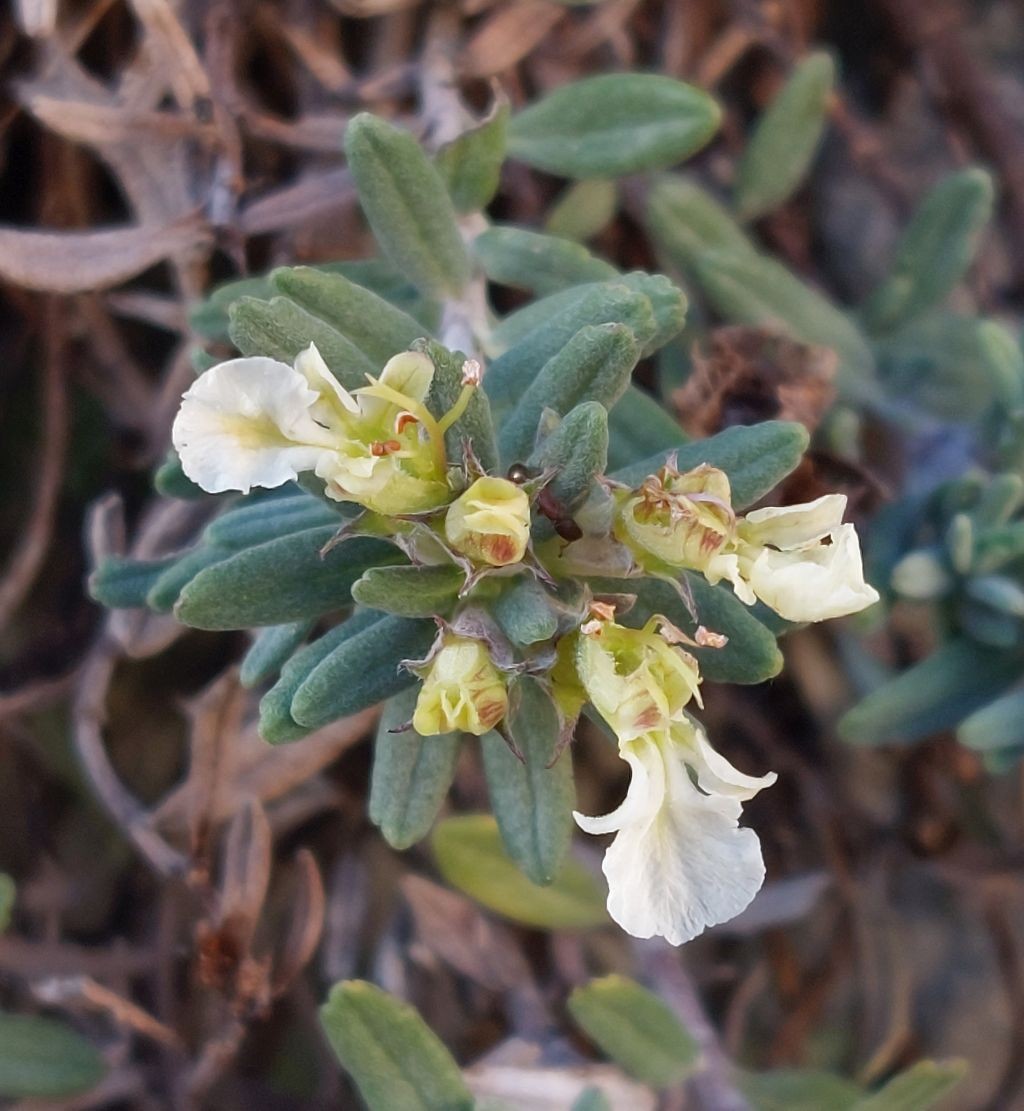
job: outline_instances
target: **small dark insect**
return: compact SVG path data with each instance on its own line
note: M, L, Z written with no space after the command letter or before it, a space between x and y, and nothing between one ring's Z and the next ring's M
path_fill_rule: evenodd
M565 507L548 487L543 487L538 494L536 503L540 513L551 521L557 534L564 540L571 542L580 539L583 534L581 529L568 513ZM521 485L535 477L536 473L524 464L516 463L509 468L507 475L509 481Z

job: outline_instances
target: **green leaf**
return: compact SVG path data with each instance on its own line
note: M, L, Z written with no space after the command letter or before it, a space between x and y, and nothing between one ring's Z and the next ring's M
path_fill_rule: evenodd
M0 1098L10 1099L33 1098L56 1098L76 1095L91 1090L105 1077L107 1067L100 1053L87 1041L63 1023L43 1017L15 1015L0 1012Z
M702 258L710 251L726 251L732 254L756 253L756 247L729 211L701 186L686 178L662 176L655 182L648 195L646 218L654 248L684 274L692 275Z
M534 884L550 885L558 875L571 845L575 794L571 755L568 747L554 760L559 747L560 719L551 696L537 679L526 675L512 685L510 711L505 724L523 759L519 759L500 735L493 731L481 737L481 749L492 807L506 850Z
M616 471L650 458L652 451L663 453L686 444L689 439L672 414L647 393L632 384L609 415L609 449L608 468Z
M99 603L111 609L133 608L145 608L147 595L163 573L177 562L179 556L169 556L154 561L140 560L129 557L109 557L103 560L89 578L88 587L90 596Z
M664 275L634 271L621 276L618 280L629 288L647 297L652 307L655 323L655 333L643 341L642 356L649 356L661 348L682 331L686 320L687 300L683 291Z
M11 920L16 898L16 886L13 878L5 873L0 873L0 935L9 927Z
M345 138L346 155L366 218L377 240L394 265L425 293L441 296L459 294L469 277L469 263L456 222L454 207L440 175L412 136L367 113L358 114L349 124Z
M609 1099L601 1089L596 1087L590 1087L581 1092L572 1105L571 1111L614 1111Z
M609 975L574 989L568 1000L568 1009L574 1020L603 1051L636 1078L657 1088L664 1088L678 1083L693 1071L699 1060L699 1046L674 1013L658 996L634 981L618 975Z
M452 565L426 566L400 566L370 567L352 587L352 598L362 605L404 617L424 617L447 614L452 608L465 581L464 571Z
M697 278L707 299L722 317L733 323L782 327L792 337L803 342L832 348L839 357L837 383L844 398L864 401L874 396L874 357L867 341L855 324L820 293L803 283L781 263L770 257L744 252L709 251L703 254L696 265Z
M954 727L1001 694L1019 678L1024 663L1020 654L986 648L966 639L955 639L942 644L933 654L872 692L840 720L839 731L846 740L861 744L909 742L941 730Z
M550 211L545 223L547 234L582 242L600 233L614 218L618 200L618 190L614 180L592 179L574 183L564 191Z
M392 356L407 349L417 339L425 335L422 324L380 296L338 273L327 273L311 267L280 268L271 274L273 288L294 302L307 312L328 324L355 346L379 371Z
M214 520L204 531L203 540L209 545L235 551L253 547L282 537L314 528L332 526L336 529L342 524L338 511L318 499L303 492L297 494L245 502L229 509Z
M214 288L203 301L191 309L189 316L190 328L203 338L212 341L225 342L229 341L228 322L228 311L232 303L244 297L263 299L269 298L271 291L269 280L265 275L229 281Z
M505 157L509 105L506 97L500 93L486 118L439 149L435 157L435 164L457 211L465 215L485 209L499 189L501 167Z
M1024 405L1024 349L1014 336L1005 327L994 321L987 320L979 322L977 339L980 348L982 364L986 371L996 397L1003 408L1009 412L1019 411Z
M867 327L876 332L890 330L940 305L965 275L975 256L982 232L991 217L994 200L994 187L990 174L975 166L948 176L927 194L901 238L890 274L864 305L863 316Z
M315 729L395 695L415 682L415 677L399 667L402 660L425 657L435 636L436 628L432 621L388 616L370 628L344 641L336 647L314 668L297 689L291 704L291 715L297 723L310 729Z
M562 417L582 401L596 401L610 410L628 386L633 368L639 359L639 344L629 328L619 323L583 327L555 356L548 360L525 390L499 432L500 456L508 463L529 457L533 450L542 413L548 408Z
M934 1106L964 1079L968 1071L967 1061L959 1060L943 1061L921 1061L889 1081L879 1090L856 1103L854 1111L926 1111Z
M227 559L232 554L224 549L202 545L180 558L156 579L146 597L146 604L156 612L170 612L178 600L183 589L203 570Z
M685 471L707 463L724 471L729 476L734 507L740 509L752 503L772 489L796 467L808 445L808 434L803 426L794 422L768 421L754 425L731 427L709 438L689 443L674 449L680 470ZM610 477L632 486L639 485L645 477L656 472L665 461L666 453L660 453L615 471Z
M546 489L568 515L579 508L590 492L596 479L604 473L607 466L609 439L609 419L607 410L597 401L587 400L572 408L551 434L546 437L527 459L527 465L542 472L550 470L555 474ZM534 530L550 536L550 526L540 531L542 520L535 519Z
M581 930L608 924L604 904L605 895L597 881L584 867L572 859L568 859L554 882L546 887L534 884L522 873L506 852L495 820L489 815L465 815L439 822L432 835L431 844L440 871L447 882L490 909L514 921L544 929Z
M772 210L785 201L802 181L811 163L825 127L827 111L834 84L835 66L830 55L821 50L809 54L798 62L782 88L760 119L739 163L734 202L741 218L752 219Z
M743 1093L757 1111L836 1111L851 1111L862 1096L861 1088L849 1081L833 1074L811 1069L777 1069L761 1073L740 1073L739 1084Z
M584 79L559 88L513 117L508 130L509 155L548 172L575 178L605 178L668 167L690 156L709 142L719 127L721 112L714 100L704 91L666 77L646 74L611 74Z
M188 500L209 496L184 474L180 459L172 448L153 475L153 484L156 491L164 497Z
M558 616L547 591L531 574L518 577L503 591L492 605L490 611L502 629L512 642L521 647L527 647L552 639L559 630Z
M1018 690L999 698L972 714L963 721L958 730L958 739L966 746L981 752L1003 749L1018 748L1024 744L1024 691Z
M322 661L341 644L385 619L378 611L361 610L294 654L283 667L279 679L260 701L259 732L264 739L273 744L297 740L312 731L295 721L291 714L291 704L297 690Z
M724 648L687 648L698 660L702 675L710 681L755 684L773 677L782 670L783 660L774 636L726 586L710 586L700 575L687 573L686 578L691 590L698 615L697 623L690 616L676 589L665 580L650 578L633 579L591 578L588 582L595 594L630 594L636 596L636 604L619 618L623 624L639 628L655 615L662 614L692 636L696 631L698 623L713 631L723 633L729 638Z
M397 850L407 849L426 836L440 811L454 777L462 741L461 734L455 733L424 737L411 728L395 733L389 731L409 724L412 717L419 692L419 687L413 687L392 697L385 705L375 738L373 767L368 808L370 820L379 828L386 841Z
M642 344L646 344L658 329L649 298L631 290L619 281L574 287L540 300L507 318L493 333L492 340L499 346L509 345L507 350L493 361L485 376L484 387L493 405L506 408L519 398L545 364L560 352L581 329L587 326L615 323L625 324Z
M326 322L303 309L287 297L275 297L268 301L245 298L233 303L229 311L231 340L243 355L262 355L290 364L300 352L314 342L330 371L346 389L354 389L366 384L366 373L379 373L380 367L347 338Z
M495 225L478 235L473 243L473 250L488 278L497 283L527 290L542 296L575 285L617 278L618 272L614 267L593 255L579 243L515 227Z
M380 541L360 538L348 541L321 557L321 550L338 530L329 526L306 530L243 550L199 573L183 590L175 611L182 622L197 628L212 630L240 629L266 625L277 625L316 617L349 604L352 584L370 567L395 563L402 558L395 547Z
M259 631L242 661L240 669L240 683L247 688L252 688L277 674L293 654L299 649L314 626L314 620L307 620L266 627Z
M334 986L320 1012L320 1021L337 1058L355 1082L369 1111L472 1111L473 1099L463 1081L460 1071L447 1050L414 1009L366 981L345 981Z
M476 389L462 416L445 432L446 455L451 463L462 464L465 443L470 444L477 459L485 470L492 471L498 466L498 460L493 417L487 393L482 389ZM428 409L440 420L457 404L463 391L463 370L465 355L461 352L452 352L433 340L423 340L413 344L413 349L427 354L434 363L435 372L427 400Z

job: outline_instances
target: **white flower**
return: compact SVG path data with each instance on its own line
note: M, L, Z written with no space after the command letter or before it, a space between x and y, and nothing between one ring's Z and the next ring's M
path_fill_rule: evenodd
M297 356L294 367L263 357L235 359L209 369L187 391L174 424L173 441L187 476L208 492L279 486L310 470L324 480L327 494L337 500L353 500L383 514L413 513L445 504L449 497L442 431L423 403L433 378L433 364L427 356L410 351L395 356L369 385L349 393L334 378L313 344Z
M752 593L787 620L798 622L814 622L856 613L878 601L878 592L865 582L859 542L854 525L841 523L847 502L844 495L827 495L811 503L783 508L767 508L749 513L739 524L739 571ZM737 588L737 596L750 604L745 593Z
M688 718L668 731L651 733L620 744L620 752L631 768L632 777L625 801L613 812L596 819L573 813L582 830L595 834L616 832L615 839L604 855L603 870L609 883L608 910L614 921L635 937L661 936L676 946L694 938L706 928L736 916L749 904L763 883L764 867L758 838L752 830L738 827L742 802L775 781L774 772L759 778L743 775L711 748L700 726Z

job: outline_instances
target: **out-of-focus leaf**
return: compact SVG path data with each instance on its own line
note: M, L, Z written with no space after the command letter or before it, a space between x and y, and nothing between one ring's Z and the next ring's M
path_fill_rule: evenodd
M492 226L477 236L473 243L473 250L489 279L498 283L528 290L541 296L578 284L614 279L619 273L614 267L591 254L585 247L573 241L509 226Z
M514 921L545 929L581 930L604 925L608 920L604 905L605 894L589 872L571 858L566 861L555 881L546 887L534 884L522 873L506 852L495 820L490 815L465 815L440 822L434 831L431 842L438 866L446 881L490 909Z
M413 1008L365 981L345 981L334 986L320 1012L320 1020L334 1052L359 1089L361 1095L370 1111L471 1111L474 1103L456 1064L444 1046Z
M534 884L550 885L558 876L571 844L575 795L571 753L567 747L557 759L560 729L559 716L552 698L537 679L525 675L512 686L510 711L505 724L523 759L516 756L502 737L493 731L481 738L481 748L492 808L507 851Z
M97 1049L65 1024L43 1017L0 1013L0 1097L8 1099L66 1097L89 1091L102 1080L108 1068Z
M620 471L640 462L646 462L653 452L665 452L685 445L689 438L669 411L646 392L631 385L609 415L609 439L608 468L613 471Z
M459 733L423 737L410 728L395 732L410 723L420 688L415 687L394 696L385 704L375 739L373 768L368 809L370 819L380 830L386 841L396 850L406 849L426 836L440 811L454 776L462 740Z
M962 278L973 261L981 234L991 216L994 199L994 187L990 174L979 168L973 167L948 176L930 191L921 204L902 236L890 274L864 305L863 318L868 328L876 332L890 330L940 305Z
M603 1051L635 1077L658 1088L668 1087L681 1081L698 1064L699 1046L674 1013L658 996L634 981L618 975L610 975L574 989L569 998L568 1009L574 1020Z
M850 1081L830 1073L809 1069L778 1069L760 1073L742 1072L739 1077L739 1086L756 1111L829 1111L852 1111L862 1096L862 1090Z
M968 1072L967 1062L960 1060L945 1061L921 1061L887 1082L882 1088L855 1104L855 1111L928 1111L961 1082Z
M794 422L768 421L748 426L734 426L704 440L691 442L672 449L676 455L679 469L685 471L706 463L725 471L730 480L734 508L742 509L771 490L796 467L807 447L809 438L805 427ZM666 452L660 453L614 471L612 478L630 485L639 485L645 477L656 472L664 464Z
M716 199L699 185L689 179L666 175L657 179L648 196L646 217L655 249L683 273L691 274L706 252L721 250L734 254L756 253L756 247L730 212Z
M591 179L578 182L566 189L549 212L544 228L549 234L582 242L596 235L610 223L615 214L617 202L617 187L614 181L605 179Z
M961 723L958 730L958 739L967 746L981 752L1003 749L1016 749L1024 744L1024 691L1015 691L998 699L972 714Z
M172 448L154 474L153 484L156 491L164 497L190 500L208 496L207 493L185 476L178 454Z
M145 607L147 596L153 585L168 568L173 567L178 557L172 556L149 561L134 559L130 557L107 557L90 576L88 586L90 594L97 602L112 609Z
M5 873L0 873L0 933L4 932L10 924L16 897L16 886L13 878Z
M513 117L508 130L509 155L552 173L575 178L603 178L668 167L696 152L710 140L719 126L721 112L714 100L701 90L663 76L639 74L610 74L585 79L562 87Z
M818 50L809 54L798 62L782 88L759 120L737 168L735 200L740 218L751 219L770 211L785 201L802 181L813 158L825 126L827 110L835 79L835 65L830 54Z
M517 404L504 422L499 435L499 446L502 459L508 464L526 458L533 452L541 415L547 408L562 417L583 401L596 401L610 410L622 395L630 381L630 375L640 356L639 344L628 327L620 323L583 327L563 348L544 365L523 392Z
M1007 412L1017 412L1024 406L1024 349L1015 337L1004 327L995 321L986 320L979 322L977 336L982 361L997 399Z
M470 213L482 210L490 203L499 187L501 167L505 156L509 107L507 98L503 94L498 96L488 116L479 123L442 147L435 156L435 163L452 199L456 212Z
M377 240L394 265L425 293L440 296L459 293L470 276L468 258L457 227L454 209L442 178L413 137L371 114L361 113L349 123L345 137L345 151L364 212Z
M1020 677L1024 659L1020 654L989 649L964 638L947 641L931 655L871 693L840 720L839 731L846 740L859 744L906 743L944 729L952 728L1005 691Z

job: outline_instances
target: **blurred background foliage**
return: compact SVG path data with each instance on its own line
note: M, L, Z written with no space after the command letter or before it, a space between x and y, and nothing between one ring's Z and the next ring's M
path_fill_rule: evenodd
M359 1106L318 1028L317 1008L333 982L359 976L412 1003L455 1058L435 1106L458 1105L465 1090L515 1106L559 1107L662 1106L879 1107L884 1083L917 1086L900 1106L928 1106L961 1071L906 1073L921 1056L971 1063L945 1107L1024 1107L1021 753L1024 749L1024 358L1019 344L1024 273L1024 15L1013 1L607 0L602 3L376 0L203 3L140 0L19 0L0 28L6 83L0 107L0 373L3 377L0 625L0 1066L11 1096L44 1095L77 1107ZM636 380L694 438L773 417L803 422L813 437L807 458L771 500L804 501L833 488L848 493L884 603L859 622L787 632L783 675L758 687L707 690L708 733L745 769L775 768L781 781L748 808L765 847L770 882L750 911L675 954L628 941L603 924L585 869L547 911L511 877L484 890L460 873L458 817L409 854L391 853L366 818L372 711L328 727L295 746L268 750L254 733L255 700L236 681L244 636L188 632L167 616L127 610L105 619L82 591L91 562L113 553L158 558L183 545L205 521L201 504L152 496L174 412L200 346L226 353L226 294L203 300L209 288L285 264L361 259L373 252L340 149L347 120L363 109L387 116L436 149L451 82L481 117L501 90L514 111L575 78L629 68L661 73L708 89L724 109L719 134L693 159L648 184L621 167L612 178L549 163L535 128L514 128L479 257L503 312L612 266L668 272L692 298L686 333L640 367ZM395 1024L435 1063L443 1051L369 988L335 989L324 1018L334 1049L357 1079L366 1048L332 1033ZM683 1025L654 1048L609 1041L606 1012L624 992L635 1016L666 1005ZM614 752L582 735L577 769L581 810L593 812L623 789ZM467 745L456 770L451 812L487 809L483 771ZM542 244L546 267L517 227L585 245Z

